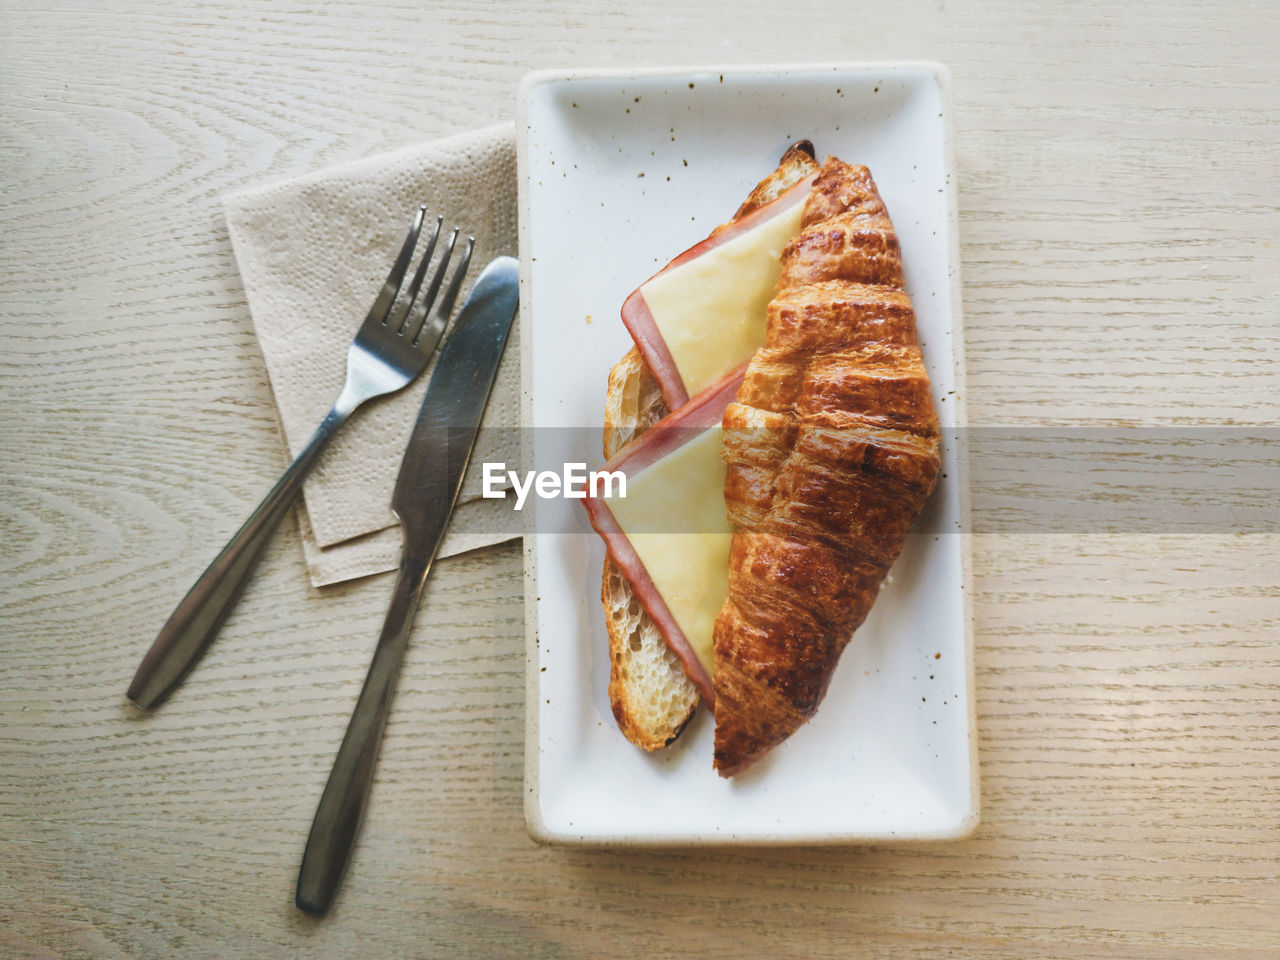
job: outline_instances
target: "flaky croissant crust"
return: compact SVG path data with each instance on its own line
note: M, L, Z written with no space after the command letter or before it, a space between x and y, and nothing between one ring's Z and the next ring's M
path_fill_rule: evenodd
M850 635L864 620L910 528L934 486L939 468L938 424L904 280L898 239L868 169L828 158L808 197L799 235L784 249L778 291L768 309L766 340L749 365L745 381L725 416L726 506L735 530L730 559L730 592L715 625L715 767L724 777L733 775L794 732L815 713Z

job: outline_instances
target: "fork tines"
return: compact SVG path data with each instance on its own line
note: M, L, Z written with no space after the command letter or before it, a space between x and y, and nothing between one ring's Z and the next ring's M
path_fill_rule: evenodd
M442 332L458 296L474 247L474 237L468 237L462 255L442 298L437 298L455 248L460 231L458 227L453 228L424 295L419 296L438 243L443 224L443 216L438 216L408 288L400 296L403 280L413 256L427 211L424 204L419 209L402 248L370 315L380 310L382 325L419 346L428 330L433 331L436 338ZM436 309L428 326L428 318L434 303ZM389 289L391 297L383 303ZM399 306L392 309L398 298Z

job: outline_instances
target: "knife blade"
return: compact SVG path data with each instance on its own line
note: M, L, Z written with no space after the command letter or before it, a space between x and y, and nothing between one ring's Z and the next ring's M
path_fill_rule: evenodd
M404 547L393 594L368 674L315 815L299 873L295 903L305 913L326 914L342 881L368 803L379 747L416 610L459 492L518 301L518 263L513 257L499 257L488 265L476 281L436 362L404 457L391 504L402 523Z

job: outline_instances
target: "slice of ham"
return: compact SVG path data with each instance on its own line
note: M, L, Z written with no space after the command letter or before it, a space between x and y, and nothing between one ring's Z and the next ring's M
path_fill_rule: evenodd
M612 513L605 498L589 496L583 501L591 524L604 541L610 556L629 582L636 598L655 624L710 709L715 710L712 680L676 621L630 541ZM721 426L725 409L734 401L746 369L745 365L731 372L617 452L604 469L629 475L636 474L707 430Z
M689 402L689 396L680 373L644 298L643 284L628 296L621 309L622 320L658 383L667 407L675 411ZM646 281L706 253L739 235L805 201L816 175L810 175L792 186L768 203L742 216L679 255ZM716 389L714 384L703 393Z

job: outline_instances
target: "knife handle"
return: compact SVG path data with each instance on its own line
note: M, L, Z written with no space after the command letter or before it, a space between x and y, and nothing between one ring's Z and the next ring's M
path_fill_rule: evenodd
M234 536L211 563L169 617L143 659L127 691L128 698L145 710L159 704L175 689L206 650L237 603L272 536L297 497L306 476L350 411L336 408L329 413L306 446Z
M339 887L354 848L372 788L378 753L416 610L424 587L431 562L415 562L407 557L402 564L374 656L314 818L299 873L295 899L298 909L319 916L327 913Z

